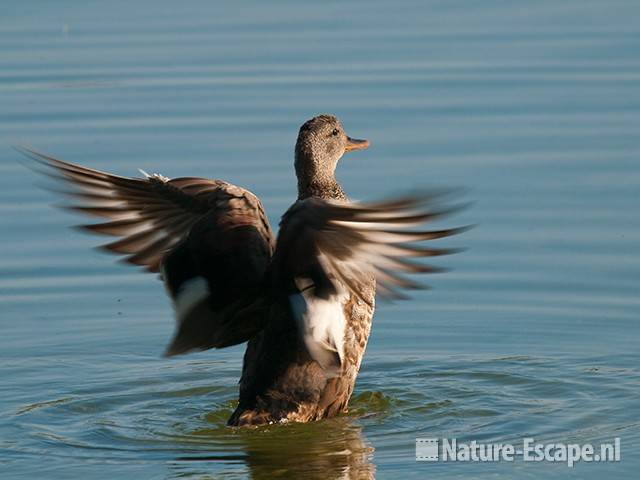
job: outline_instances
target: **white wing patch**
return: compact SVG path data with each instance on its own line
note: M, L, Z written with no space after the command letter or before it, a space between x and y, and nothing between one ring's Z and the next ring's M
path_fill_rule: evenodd
M159 180L165 183L169 182L170 180L169 178L165 176L158 173L154 173L150 174L146 172L146 171L142 169L138 169L139 172L147 179L151 179L151 178Z
M208 284L205 278L198 276L184 282L180 287L174 301L174 305L177 319L180 324L199 303L207 298L210 294Z
M319 363L331 377L339 375L344 355L344 338L346 323L344 311L344 304L350 295L344 290L326 300L314 296L313 287L304 289L310 282L297 278L296 283L303 292L290 295L289 299L293 314L300 329L304 342L311 357Z

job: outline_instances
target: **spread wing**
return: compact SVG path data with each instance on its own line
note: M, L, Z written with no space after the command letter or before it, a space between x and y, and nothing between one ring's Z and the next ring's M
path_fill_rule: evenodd
M169 179L157 174L136 178L121 177L60 160L20 146L18 150L40 163L42 173L66 183L68 188L60 192L76 201L65 208L88 215L105 218L105 222L80 226L93 233L120 237L100 248L123 256L126 262L143 267L150 272L162 271L163 279L174 302L179 329L167 353L176 354L191 350L226 346L245 341L260 328L259 314L264 308L263 282L266 269L271 260L274 238L262 205L257 197L243 188L222 181L191 177Z
M455 235L468 227L439 230L411 230L452 212L462 207L444 208L437 203L435 195L417 195L378 203L342 203L315 198L308 198L293 205L283 217L274 262L274 271L280 283L288 278L307 278L314 284L315 296L325 298L337 293L337 285L341 284L354 294L360 296L363 289L375 278L379 295L392 298L405 298L402 289L414 289L422 286L402 275L406 273L434 273L442 269L417 262L419 258L450 254L456 250L419 245L415 243Z
M99 234L122 237L101 247L110 252L123 255L128 263L145 267L149 272L158 272L163 258L170 250L183 240L195 224L206 216L214 214L230 225L241 223L254 223L269 243L273 243L273 237L266 215L259 199L247 190L223 181L191 177L169 179L158 174L145 174L145 178L129 178L114 175L63 161L23 147L18 147L19 151L48 167L43 173L53 178L67 182L70 189L58 192L76 200L78 204L62 207L84 214L109 219L103 223L81 225L80 228Z
M343 364L344 350L344 333L349 313L344 306L352 296L372 306L373 288L382 296L393 298L406 298L401 290L419 288L419 284L404 276L405 273L427 273L440 271L439 268L419 263L419 258L448 254L454 250L421 245L415 243L445 237L458 233L463 229L429 230L409 230L442 216L454 209L439 208L431 196L415 196L379 203L359 204L330 201L312 197L295 203L283 217L273 262L274 285L288 294L291 310L309 354L322 366L329 376L338 375Z

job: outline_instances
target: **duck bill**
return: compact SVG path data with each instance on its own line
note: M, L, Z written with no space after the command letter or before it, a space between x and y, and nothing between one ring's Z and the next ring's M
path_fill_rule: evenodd
M357 150L362 150L368 148L370 143L368 140L359 139L355 139L347 136L347 142L345 148L345 152Z

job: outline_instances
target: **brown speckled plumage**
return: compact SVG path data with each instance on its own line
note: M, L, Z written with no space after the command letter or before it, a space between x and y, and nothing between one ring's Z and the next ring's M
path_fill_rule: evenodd
M351 203L334 175L339 160L345 152L368 147L368 141L349 139L336 116L319 115L301 126L295 149L295 168L298 181L298 199L283 216L276 242L260 200L248 190L222 181L188 177L171 180L156 174L138 178L120 177L55 159L23 147L19 150L41 163L46 174L71 186L64 194L82 203L67 207L79 212L109 219L104 223L83 226L93 233L122 237L102 248L125 256L125 261L161 274L176 309L177 326L175 335L166 352L168 356L248 342L244 358L238 407L229 420L230 425L251 425L284 421L309 421L335 415L346 410L358 374L370 332L376 294L402 299L401 289L417 287L401 273L427 273L438 269L415 262L416 258L446 254L452 251L414 245L419 242L455 234L460 230L412 231L406 229L448 213L433 208L431 196L410 196L379 203Z

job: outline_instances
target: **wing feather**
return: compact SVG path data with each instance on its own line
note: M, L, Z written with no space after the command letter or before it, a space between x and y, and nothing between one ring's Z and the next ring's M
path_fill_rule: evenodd
M361 299L363 290L369 286L371 277L375 278L380 296L395 298L404 298L401 289L415 289L421 287L418 283L404 277L401 273L436 273L443 269L418 262L420 258L450 254L458 250L422 246L415 243L448 237L465 231L468 227L446 229L420 230L411 229L455 212L465 206L441 207L437 201L437 195L414 195L379 203L351 203L332 201L313 197L299 201L283 216L274 262L274 273L278 283L290 278L310 278L316 286L316 295L324 298L340 290L338 282Z
M157 272L165 255L185 238L194 225L208 215L214 218L221 218L231 226L235 224L255 224L268 244L275 243L265 212L258 198L247 190L223 181L192 177L169 179L157 174L150 175L143 172L145 178L127 178L92 169L58 159L25 147L16 147L19 151L39 163L40 167L36 170L56 180L68 184L64 190L54 190L71 199L73 203L62 207L85 215L104 218L106 222L77 226L94 233L122 237L102 246L103 250L125 255L125 262L146 267L149 272Z

